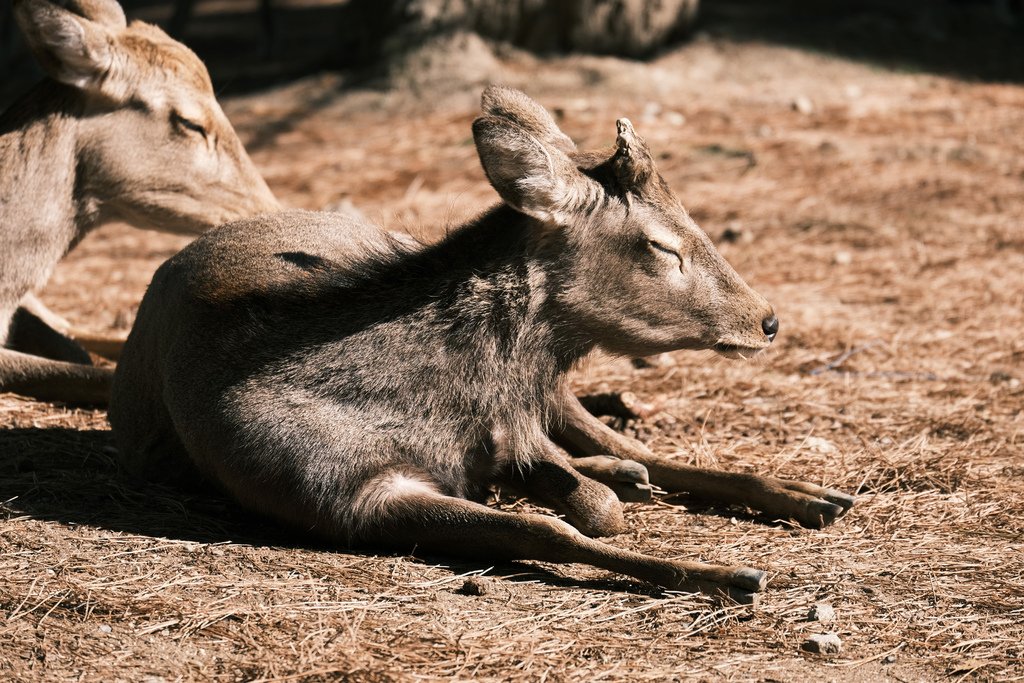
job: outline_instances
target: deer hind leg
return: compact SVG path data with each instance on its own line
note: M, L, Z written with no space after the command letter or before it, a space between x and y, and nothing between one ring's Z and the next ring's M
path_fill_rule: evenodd
M855 501L854 497L836 490L807 483L751 474L732 473L685 465L655 455L642 444L617 433L592 416L570 392L564 391L560 397L561 420L556 421L552 435L553 440L575 456L608 455L646 467L651 483L669 492L685 492L697 498L724 504L741 504L771 515L795 520L805 527L820 528L832 523L852 507ZM594 472L592 457L584 457L582 471L600 480L603 475L599 468Z
M77 327L45 306L34 294L28 294L20 301L20 309L33 315L53 330L71 338L86 350L102 357L115 361L119 359L127 337L126 333L103 334L91 332Z
M353 511L356 516L357 542L404 551L415 550L494 561L533 560L556 563L581 563L623 574L673 590L696 591L727 597L741 603L753 603L766 581L766 573L751 568L665 560L617 548L587 537L560 519L536 514L516 514L494 510L483 505L431 491L427 485L395 484L394 480L375 479L366 485Z

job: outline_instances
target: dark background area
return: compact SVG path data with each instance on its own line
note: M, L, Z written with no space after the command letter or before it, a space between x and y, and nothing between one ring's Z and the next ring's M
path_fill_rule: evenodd
M1019 82L1024 78L1024 17L1020 0L849 0L837 3L812 0L703 0L694 31L731 39L786 45L867 62L888 69L920 71L980 81ZM269 0L265 7L260 0L198 0L188 20L173 22L176 4L161 0L126 0L123 4L129 17L156 23L173 31L206 62L220 94L250 92L324 70L344 70L366 82L374 73L372 62L388 58L372 50L376 28L370 28L364 9L356 0ZM30 56L25 52L10 15L10 0L5 0L0 21L0 105L5 105L41 76ZM688 38L677 35L663 49L670 49Z

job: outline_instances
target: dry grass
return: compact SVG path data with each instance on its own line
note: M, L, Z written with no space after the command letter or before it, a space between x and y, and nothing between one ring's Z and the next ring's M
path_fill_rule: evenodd
M539 65L522 58L505 63L506 76L560 111L564 128L585 146L611 143L615 116L629 115L662 158L662 170L712 237L729 229L739 237L720 246L739 271L777 306L783 330L775 351L755 363L726 362L704 354L674 354L674 363L640 370L623 360L596 359L579 379L580 390L629 389L664 406L659 416L618 426L687 461L796 477L859 493L859 506L830 530L808 531L734 510L699 509L684 500L629 507L631 530L613 543L665 556L743 563L771 570L769 590L757 611L718 608L700 597L667 593L586 568L524 564L496 566L333 552L247 516L219 498L139 485L117 475L105 415L0 396L0 508L0 677L16 680L550 680L1024 680L1024 363L1024 89L886 72L790 50L704 40L646 66L577 58ZM291 205L319 207L349 195L367 214L430 236L493 201L468 138L476 94L462 93L427 106L376 93L348 93L328 76L226 104L276 191ZM182 240L112 226L86 241L59 269L43 298L74 320L102 329L128 324L150 273ZM843 638L843 654L827 660L800 652L805 637L828 629ZM838 617L828 628L804 618L818 600L834 604ZM466 574L492 576L482 597L459 593ZM801 94L814 100L814 113L802 114L790 105Z

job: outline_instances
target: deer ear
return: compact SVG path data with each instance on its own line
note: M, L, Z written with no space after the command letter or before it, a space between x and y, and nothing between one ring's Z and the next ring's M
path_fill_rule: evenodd
M56 80L81 89L98 89L113 66L113 36L105 27L44 0L15 0L14 7L17 21L33 53L46 73Z
M617 128L616 151L612 161L620 185L627 191L641 192L655 174L655 163L647 144L635 131L630 121L624 117L616 121Z
M572 140L561 131L547 110L524 93L515 89L503 86L492 85L485 89L481 97L481 108L485 115L503 118L518 125L543 143L567 153L576 152L576 147Z
M126 29L127 23L123 8L116 0L64 0L63 4L68 10L94 22L113 30Z
M474 138L479 156L487 177L506 203L514 208L543 222L564 225L573 213L581 211L599 199L600 186L581 172L563 151L545 144L528 131L504 118L485 116L475 120L473 126Z

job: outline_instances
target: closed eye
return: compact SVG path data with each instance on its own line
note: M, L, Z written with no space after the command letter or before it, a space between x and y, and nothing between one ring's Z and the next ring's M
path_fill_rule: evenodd
M650 239L648 243L653 250L670 255L682 262L682 259L679 253L674 249L658 242Z
M186 130L197 133L205 138L207 137L207 130L200 124L186 118L176 112L172 112L171 119L173 123Z

